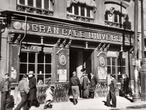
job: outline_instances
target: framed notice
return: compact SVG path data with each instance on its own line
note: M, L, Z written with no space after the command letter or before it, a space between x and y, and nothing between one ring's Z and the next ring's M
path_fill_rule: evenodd
M58 68L57 73L59 77L59 82L66 82L67 80L67 69L59 69Z

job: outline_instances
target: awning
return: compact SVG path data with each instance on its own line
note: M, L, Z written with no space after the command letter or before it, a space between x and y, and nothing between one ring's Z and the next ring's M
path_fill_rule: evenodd
M95 0L67 0L67 7L71 7L69 6L73 3L77 3L86 4L87 6L94 7L95 9L96 5Z

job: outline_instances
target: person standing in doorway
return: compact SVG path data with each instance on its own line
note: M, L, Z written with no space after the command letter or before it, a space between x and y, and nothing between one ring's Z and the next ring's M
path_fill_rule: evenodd
M6 110L7 109L6 106L6 102L10 93L10 84L9 77L9 73L6 73L4 79L2 86L2 93L1 100L2 98L1 104L1 108L2 106L1 110Z
M80 93L79 94L79 90L80 82L78 76L77 78L77 73L75 71L71 74L73 75L71 78L70 83L73 97L73 103L75 106L78 102L78 98Z
M97 82L97 78L95 77L93 73L90 73L90 83L89 92L89 96L90 98L94 98L95 91Z
M109 106L116 107L116 102L117 104L116 99L116 79L115 79L113 74L111 74L110 77L110 81L111 81L109 85L109 91L108 92L106 105ZM110 101L112 101L112 104L110 104Z
M24 74L22 79L21 80L18 85L18 91L20 91L21 98L21 102L19 103L15 109L16 110L21 110L22 107L24 109L22 110L27 110L26 106L28 106L26 104L28 100L29 84L28 81L27 76L28 75Z
M89 84L90 82L87 74L86 73L86 69L83 68L82 71L83 71L82 84L81 82L82 94L83 99L84 98L88 98L89 96Z

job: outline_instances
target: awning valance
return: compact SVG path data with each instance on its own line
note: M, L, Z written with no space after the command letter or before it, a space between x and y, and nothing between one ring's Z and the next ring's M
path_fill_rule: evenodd
M77 3L86 4L87 6L94 7L95 9L96 5L95 0L67 0L67 7L71 7L69 6L73 3Z

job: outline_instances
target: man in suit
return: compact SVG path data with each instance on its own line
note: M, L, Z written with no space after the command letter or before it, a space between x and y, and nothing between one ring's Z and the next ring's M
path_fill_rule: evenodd
M116 78L115 80L113 73L112 75L111 73L110 78L109 91L107 97L107 103L106 101L107 106L109 106L116 107L116 102L117 104L116 99ZM110 104L110 101L112 101L112 104Z

